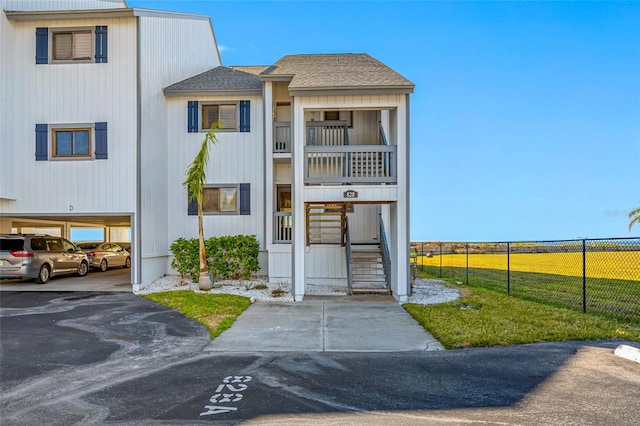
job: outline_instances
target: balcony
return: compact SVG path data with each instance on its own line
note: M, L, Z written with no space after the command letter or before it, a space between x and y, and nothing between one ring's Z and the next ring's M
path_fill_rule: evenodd
M359 184L397 184L396 157L396 146L380 145L352 145L350 146L308 146L303 149L306 160L304 167L305 184L309 185L320 184L344 184L348 183Z
M350 145L347 121L310 121L306 123L304 155L306 160L304 164L304 177L306 185L340 184L397 184L397 146L389 145L383 128L378 123L379 137L375 144L366 144ZM291 153L291 122L274 122L273 153Z

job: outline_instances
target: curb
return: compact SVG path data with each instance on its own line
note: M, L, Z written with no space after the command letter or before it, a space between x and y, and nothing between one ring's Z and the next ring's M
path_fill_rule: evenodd
M615 349L614 354L618 356L635 362L640 363L640 349L638 348L627 345L620 345Z

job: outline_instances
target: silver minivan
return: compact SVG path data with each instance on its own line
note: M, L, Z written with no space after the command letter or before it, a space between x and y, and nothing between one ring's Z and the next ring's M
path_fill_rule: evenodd
M47 235L23 234L1 234L0 239L0 279L34 278L37 283L44 284L53 276L71 273L75 273L79 276L85 276L89 269L88 256L78 247L66 239Z

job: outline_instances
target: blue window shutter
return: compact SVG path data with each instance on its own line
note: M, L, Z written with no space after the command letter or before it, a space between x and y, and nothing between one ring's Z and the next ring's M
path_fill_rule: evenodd
M240 126L239 128L240 132L250 132L250 100L240 101Z
M95 159L108 159L107 138L107 122L95 122Z
M95 63L107 63L107 26L95 26Z
M35 153L36 161L48 161L48 124L36 124L35 128L36 136L36 147Z
M196 215L198 214L197 201L195 197L191 199L191 193L189 190L188 195L188 215Z
M198 123L198 101L188 101L188 133L199 132Z
M250 183L240 183L240 215L250 215Z
M48 28L36 28L36 64L48 64Z

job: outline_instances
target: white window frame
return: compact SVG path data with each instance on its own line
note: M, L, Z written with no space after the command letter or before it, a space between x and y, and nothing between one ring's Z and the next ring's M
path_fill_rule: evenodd
M95 142L95 123L80 123L76 124L51 124L48 134L50 151L49 160L52 161L85 160L94 160ZM78 131L78 130L82 131L87 130L89 138L88 154L56 155L56 149L57 144L56 133L58 132L73 131Z
M50 63L54 64L83 63L95 63L95 27L67 27L63 28L50 28L49 53ZM55 37L60 34L64 34L66 33L71 33L72 35L76 33L90 33L90 47L91 49L89 58L74 59L73 57L70 59L55 59Z
M206 211L205 208L204 192L203 195L203 215L240 215L240 184L206 184L203 189L203 192L209 189L233 189L235 192L235 210L222 210L224 207L223 202L220 198L220 192L218 195L218 211Z
M217 107L224 106L235 106L235 127L220 127L216 130L223 132L239 132L240 124L240 114L239 101L206 101L200 103L199 110L199 132L204 133L209 132L211 123L208 128L205 125L204 114L204 110L206 107L217 106ZM220 118L220 109L218 109L218 121Z

